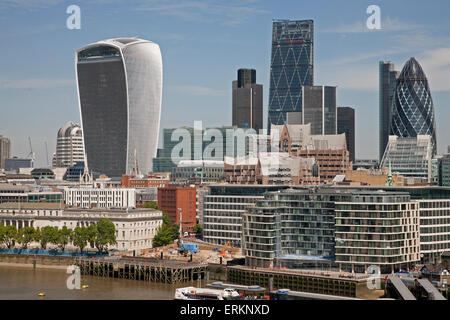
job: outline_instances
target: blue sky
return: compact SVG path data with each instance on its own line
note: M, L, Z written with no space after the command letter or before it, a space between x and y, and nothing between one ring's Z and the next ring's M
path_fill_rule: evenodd
M75 81L74 50L92 42L115 37L135 36L154 41L160 45L163 58L163 95L161 128L193 124L195 120L202 120L206 126L231 124L231 83L236 77L236 69L244 67L256 68L258 82L264 85L265 123L267 118L272 19L313 19L315 23L315 85L338 85L338 104L356 108L356 146L357 158L376 158L378 153L378 61L391 60L399 71L409 57L415 56L421 64L429 79L437 118L439 152L443 153L450 142L450 109L450 10L450 2L446 0L417 1L413 0L317 0L313 1L263 0L126 0L71 1L53 0L1 0L0 7L0 134L11 138L13 155L26 156L29 150L27 137L31 135L38 165L46 166L45 141L48 141L49 159L55 149L57 129L69 120L80 122ZM381 7L382 30L369 31L365 26L367 18L366 8L373 3ZM66 29L67 8L71 3L81 7L81 30Z

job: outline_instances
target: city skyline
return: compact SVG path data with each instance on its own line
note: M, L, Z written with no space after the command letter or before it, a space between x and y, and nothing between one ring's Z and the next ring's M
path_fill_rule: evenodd
M1 135L11 139L12 155L22 157L29 153L28 136L32 137L34 150L37 156L36 166L44 166L46 162L44 141L48 141L49 158L55 150L57 129L68 121L80 122L77 105L75 75L73 68L73 51L87 43L118 36L139 36L160 44L165 66L161 124L161 129L193 124L194 120L203 120L206 126L230 125L232 108L230 81L234 80L236 70L243 67L255 69L258 74L258 82L269 89L269 77L272 19L315 20L314 79L316 83L337 86L339 91L338 105L355 105L356 139L357 158L377 158L378 133L378 99L378 63L382 60L389 60L399 67L412 56L417 57L429 79L435 107L437 123L437 134L440 138L438 153L443 153L448 143L445 138L450 132L439 120L450 116L445 107L450 101L450 89L448 85L450 50L443 45L449 37L449 23L443 18L450 5L443 1L435 1L438 5L425 8L403 10L404 1L380 4L382 15L382 30L371 31L365 28L367 4L354 1L336 4L326 1L304 6L293 1L285 1L283 7L263 1L231 2L227 4L211 1L200 7L195 7L192 2L183 3L171 1L176 10L171 10L154 2L136 3L131 7L118 3L97 3L79 2L82 13L81 30L68 30L64 23L68 16L64 11L70 3L63 1L35 1L31 3L15 1L2 4L0 37L7 40L11 49L2 53L0 88L3 106L8 106L10 113L7 121L3 116L0 121ZM264 127L267 127L268 91L264 91ZM248 30L244 30L238 26L249 26ZM340 12L339 17L333 15L336 10ZM31 45L37 50L26 50ZM417 41L409 41L413 35ZM98 24L99 18L105 24ZM33 60L30 51L36 56Z

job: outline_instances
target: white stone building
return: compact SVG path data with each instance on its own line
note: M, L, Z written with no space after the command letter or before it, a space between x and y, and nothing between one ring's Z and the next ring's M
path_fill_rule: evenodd
M63 190L65 204L72 207L89 208L136 208L136 190L129 188L99 188L89 187L71 188L65 187Z
M152 241L162 223L162 212L154 209L138 209L122 210L100 209L79 209L65 208L61 203L4 203L0 205L0 224L6 225L13 225L19 228L31 226L37 228L48 226L56 227L60 229L65 226L70 229L74 229L78 226L88 226L96 223L102 218L107 218L114 223L116 230L116 238L117 244L109 248L121 251L137 251L148 248L152 248Z

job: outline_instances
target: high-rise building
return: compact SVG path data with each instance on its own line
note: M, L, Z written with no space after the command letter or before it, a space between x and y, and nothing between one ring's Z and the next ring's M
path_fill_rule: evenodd
M345 133L346 137L346 141L348 150L350 154L350 161L355 162L355 109L348 107L337 107L337 134Z
M258 133L259 129L263 129L263 86L259 84L256 84L256 71L253 69L238 69L238 80L232 81L232 125L240 128L255 129Z
M430 135L432 142L432 156L436 155L437 152L436 127L433 100L432 99L428 81L422 68L415 58L410 58L406 63L397 81L396 87L393 100L391 121L390 128L390 135L415 138L419 135Z
M313 135L320 135L337 134L337 88L329 86L302 86L302 97L303 103L302 120L303 124L311 123L311 130Z
M72 122L67 122L64 126L59 129L57 137L56 151L55 156L53 160L53 167L69 167L74 165L78 162L84 162L85 160L83 138L82 130L80 126Z
M172 223L179 225L182 224L182 232L192 232L196 224L196 187L186 187L168 186L163 188L158 188L158 205L162 211L168 215Z
M432 137L428 135L420 135L416 137L405 138L396 136L389 136L388 144L380 165L381 168L386 169L390 168L393 173L398 173L407 177L420 179L425 182L431 183L432 171L432 149L433 151Z
M270 81L268 123L269 130L272 124L281 125L286 122L286 112L302 112L302 86L312 86L314 83L313 73L314 59L313 55L314 51L314 24L313 20L302 20L298 21L284 20L275 20L273 24Z
M9 139L0 135L0 169L5 169L5 160L9 158L10 158L10 145L11 147L10 141Z
M235 157L239 156L243 156L249 153L249 147L253 145L255 139L251 140L255 135L253 131L233 126L227 126L202 129L204 128L190 127L183 126L178 128L163 129L163 148L158 150L158 157L153 159L153 172L171 172L174 167L176 167L180 160L206 160L223 161L225 156ZM180 149L179 145L187 148ZM175 157L179 157L178 161Z
M131 173L136 155L141 171L146 174L152 170L152 159L156 156L160 121L162 88L162 60L159 46L153 42L136 38L118 38L96 42L80 49L76 53L75 60L80 109L87 163L91 172L116 177Z
M385 151L388 142L390 125L392 107L392 103L394 95L396 84L397 79L399 75L399 72L394 70L394 64L390 62L380 61L379 64L379 161L381 161Z

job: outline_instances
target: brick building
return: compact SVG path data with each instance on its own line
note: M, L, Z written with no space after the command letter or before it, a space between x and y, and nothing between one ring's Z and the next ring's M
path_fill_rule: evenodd
M160 209L170 217L172 223L180 224L180 216L179 207L182 211L182 232L193 232L193 229L196 224L196 187L185 187L169 186L158 189L158 205Z
M126 175L122 175L122 187L129 188L144 188L155 187L159 188L168 186L170 183L170 173L162 173L160 174L153 174L146 176Z

